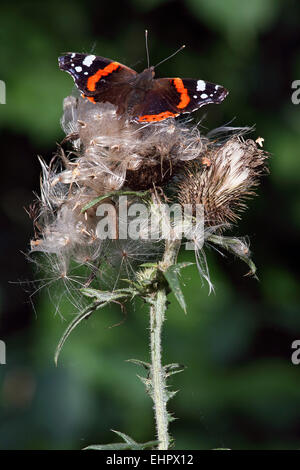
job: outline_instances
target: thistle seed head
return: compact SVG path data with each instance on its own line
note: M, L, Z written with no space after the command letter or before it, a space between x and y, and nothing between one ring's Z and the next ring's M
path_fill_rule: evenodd
M237 221L242 211L246 208L245 200L255 194L254 189L257 185L259 177L265 169L266 152L258 148L253 140L245 140L240 136L234 136L220 145L213 143L201 157L193 162L184 170L184 174L178 184L178 199L182 205L191 204L195 208L196 204L204 205L205 225L210 226L222 225Z
M223 244L217 236L213 239L212 235L227 224L236 221L245 206L245 200L254 193L260 174L264 171L267 154L252 141L242 138L243 130L239 128L236 134L225 138L225 127L220 138L219 129L208 137L202 136L197 126L191 124L190 120L178 121L170 118L160 122L140 124L128 122L125 117L118 117L116 107L108 103L94 103L72 96L65 99L62 126L66 133L65 143L71 143L71 150L65 151L61 145L48 167L41 159L42 173L38 212L34 210L35 238L31 243L31 252L41 252L58 266L61 280L68 280L74 264L85 267L85 280L80 280L80 286L95 283L97 288L104 283L114 289L124 277L131 279L139 276L138 271L140 265L146 262L159 262L164 245L159 226L165 222L165 217L160 209L161 202L174 202L182 206L189 205L195 210L191 217L195 218L197 204L203 204L205 221L203 235L201 221L194 220L191 229L191 239L195 245L196 259L200 273L211 285L202 242L209 240L237 254L239 245L232 239ZM104 240L96 235L99 221L98 211L108 202L115 207L118 218L117 225L127 227L130 220L126 215L124 219L117 201L110 193L151 189L151 196L147 201L156 235L147 240L149 221L146 215L140 217L139 239L126 239ZM137 201L134 195L128 201L129 209ZM247 261L248 253L238 255Z

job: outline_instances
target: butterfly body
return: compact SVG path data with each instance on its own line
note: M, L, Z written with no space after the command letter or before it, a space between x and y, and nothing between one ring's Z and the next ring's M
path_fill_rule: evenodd
M71 74L78 89L82 92L82 96L95 103L100 102L109 102L117 106L117 114L127 116L131 121L142 122L156 122L171 117L175 117L183 113L190 113L207 104L213 103L217 104L223 101L229 92L222 86L201 80L174 78L163 78L155 79L154 67L150 67L139 73L121 63L99 56L75 53L69 53L59 58L59 68Z
M136 77L128 81L128 84L131 88L128 93L127 98L126 110L129 115L135 115L138 110L139 106L144 100L147 93L153 88L154 84L154 71L153 66L136 75Z

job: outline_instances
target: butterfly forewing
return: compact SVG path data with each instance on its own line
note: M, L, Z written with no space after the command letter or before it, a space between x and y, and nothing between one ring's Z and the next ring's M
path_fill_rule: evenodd
M116 85L125 85L137 75L135 71L118 62L99 56L74 53L70 53L63 56L59 57L59 65L60 69L66 71L72 76L77 87L84 95L93 97L96 102L101 100L97 95L102 92L106 88Z

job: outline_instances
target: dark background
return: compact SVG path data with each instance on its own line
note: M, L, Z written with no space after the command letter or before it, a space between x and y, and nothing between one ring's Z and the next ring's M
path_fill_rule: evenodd
M264 137L265 147L271 154L269 176L263 178L258 197L252 200L241 222L232 232L236 235L248 235L258 269L259 281L244 276L247 268L238 261L208 251L208 262L217 294L208 296L208 286L203 287L195 267L186 268L183 278L189 313L186 317L172 297L164 334L164 361L184 363L188 369L172 378L172 387L180 391L168 406L178 419L170 427L177 449L205 449L221 447L236 449L294 449L300 446L300 367L291 363L292 341L300 338L298 246L300 224L299 159L300 108L291 101L292 81L300 78L300 3L295 0L187 0L61 1L46 2L1 2L0 23L0 79L6 82L8 104L0 105L1 193L1 291L0 338L7 343L7 365L0 365L0 448L5 449L35 449L80 448L92 443L105 443L117 440L109 429L117 429L140 441L154 439L152 405L135 373L143 373L125 360L131 358L148 359L148 318L146 310L138 304L127 312L126 321L118 327L108 328L124 318L116 306L96 314L74 332L65 346L58 369L53 364L53 351L74 310L67 302L60 308L64 318L55 313L46 288L34 297L35 312L29 300L35 273L23 254L28 251L33 228L22 206L28 206L39 189L39 154L49 161L63 135L59 122L63 98L72 92L72 79L57 68L57 56L66 51L91 52L118 60L141 71L146 67L144 29L148 28L151 64L155 64L184 43L187 49L157 69L157 75L201 78L224 85L231 93L221 106L210 106L194 115L195 119L203 118L204 131L234 120L233 125L256 125L253 138Z

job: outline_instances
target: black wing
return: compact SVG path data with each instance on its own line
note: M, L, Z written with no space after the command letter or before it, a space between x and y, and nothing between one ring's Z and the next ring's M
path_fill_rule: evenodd
M148 91L144 101L136 110L134 120L142 122L148 122L159 121L171 117L175 117L180 114L192 112L207 104L220 104L226 97L229 93L223 86L201 80L173 78L163 78L154 80L154 85L152 89Z
M58 58L60 69L65 71L72 76L77 87L83 94L87 98L94 102L110 102L121 107L125 99L131 88L128 83L138 75L135 71L118 62L99 56L76 53L69 53Z
M229 93L227 89L220 85L202 80L186 79L173 79L172 82L173 86L180 95L181 99L181 108L178 104L181 110L181 113L187 113L192 112L198 109L203 106L210 104L220 104L226 97ZM186 95L189 99L183 99ZM179 92L182 90L182 93Z

